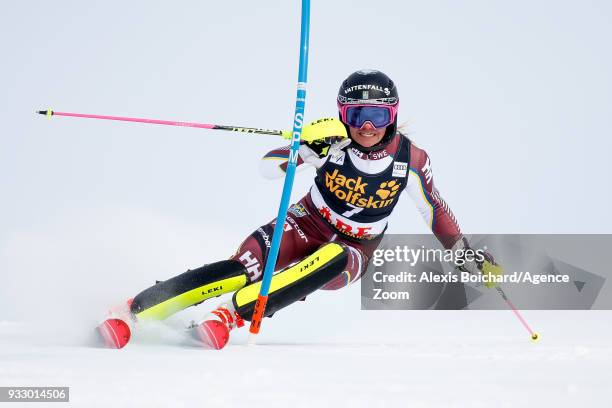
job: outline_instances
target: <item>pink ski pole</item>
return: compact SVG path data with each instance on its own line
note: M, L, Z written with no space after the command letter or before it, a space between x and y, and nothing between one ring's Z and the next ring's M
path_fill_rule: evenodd
M58 112L50 109L37 111L40 115L45 115L49 118L53 116L62 116L84 118L107 120L165 125L183 127L190 127L206 129L222 130L249 133L272 135L282 136L288 138L283 131L277 130L271 130L256 128L233 126L187 122L173 121L154 119L126 117L101 115L63 112Z
M522 315L508 298L504 292L498 284L496 289L508 306L519 320L528 332L529 332L531 340L535 341L534 342L539 340L539 334L533 330L528 324Z

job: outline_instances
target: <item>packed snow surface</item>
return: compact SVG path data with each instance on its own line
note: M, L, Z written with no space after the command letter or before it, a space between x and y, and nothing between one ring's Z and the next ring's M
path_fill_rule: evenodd
M541 341L533 343L510 311L360 311L338 301L357 298L358 292L349 289L345 295L323 293L314 295L310 303L318 303L319 307L301 303L266 320L256 346L246 346L246 328L234 333L230 344L221 351L204 350L188 340L181 329L189 314L140 328L127 347L121 350L104 349L91 345L91 327L75 326L61 316L49 316L45 322L0 322L0 386L70 386L70 406L129 407L225 407L240 406L285 407L340 406L361 407L394 406L421 407L527 407L540 406L571 407L608 407L611 395L612 332L609 312L593 311L579 312L525 311L526 318L542 335ZM322 314L320 304L330 304L335 299L339 304ZM197 317L199 311L194 307L190 314Z

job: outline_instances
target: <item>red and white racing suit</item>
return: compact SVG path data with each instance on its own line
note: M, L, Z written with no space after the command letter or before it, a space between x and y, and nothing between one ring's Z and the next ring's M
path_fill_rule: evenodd
M387 226L387 221L402 191L406 191L414 202L425 221L445 248L451 248L462 236L455 217L434 186L430 159L424 150L416 146L404 135L397 133L383 149L365 153L351 146L321 157L305 144L301 144L298 160L298 170L313 166L317 173L314 184L305 196L289 208L277 262L276 270L280 270L302 259L317 250L322 244L333 241L345 244L349 252L349 260L346 270L342 275L325 285L322 289L338 289L359 279L366 269L369 260L380 242ZM232 258L243 263L247 269L251 283L261 279L271 242L275 220L259 228L246 239ZM290 147L283 147L270 152L263 157L261 168L263 175L269 178L278 178L284 176Z

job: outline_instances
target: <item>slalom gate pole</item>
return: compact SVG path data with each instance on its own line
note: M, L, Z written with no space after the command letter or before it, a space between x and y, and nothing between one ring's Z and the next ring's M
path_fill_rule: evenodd
M116 121L131 122L154 124L183 127L189 127L207 129L232 131L237 132L251 133L284 136L282 130L271 130L256 128L232 126L191 122L170 121L166 120L127 117L100 115L64 112L59 112L49 109L37 111L38 114L45 115L48 117L57 116L75 117Z
M260 330L266 307L272 277L275 269L291 194L295 173L304 117L306 94L310 21L310 0L302 0L301 9L301 28L300 47L299 68L293 128L287 169L282 194L271 245L265 266L259 295L255 305L250 327L249 344L254 344L256 336Z
M531 340L535 342L539 340L539 334L532 330L532 329L528 324L522 315L518 310L508 298L505 293L498 284L495 288L500 295L519 320L525 329L529 332Z

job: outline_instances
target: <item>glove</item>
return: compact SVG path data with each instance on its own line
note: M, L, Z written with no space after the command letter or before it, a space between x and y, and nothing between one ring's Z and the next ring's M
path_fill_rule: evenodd
M348 138L344 124L339 120L335 118L323 118L305 125L302 129L301 141L312 142L332 137ZM282 133L284 138L288 139L292 139L292 131L283 131Z
M320 158L324 158L326 156L336 154L343 148L350 143L351 140L347 138L333 136L326 138L304 143L307 146Z
M488 251L484 251L485 260L480 263L477 263L477 267L482 274L488 277L488 282L485 283L485 287L490 289L495 287L498 285L495 280L494 280L496 276L502 276L504 273L502 266L496 263L492 256Z
M313 165L318 168L323 165L327 157L333 157L339 155L342 150L351 143L351 139L342 137L330 137L323 139L304 143L300 148L300 155L303 159L306 162Z
M457 268L462 271L474 274L480 273L487 276L487 281L483 284L489 289L497 286L495 279L496 276L501 276L504 274L503 267L497 263L492 255L487 251L479 250L476 259L471 258L463 260L459 258L455 261L463 261L463 265L457 265ZM464 236L456 242L452 249L456 254L458 250L462 250L465 252L469 250L476 252L469 245L466 238Z

